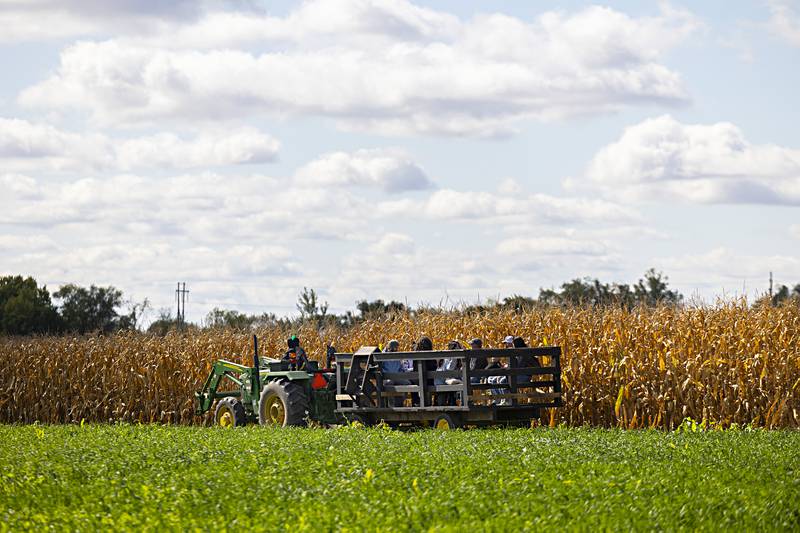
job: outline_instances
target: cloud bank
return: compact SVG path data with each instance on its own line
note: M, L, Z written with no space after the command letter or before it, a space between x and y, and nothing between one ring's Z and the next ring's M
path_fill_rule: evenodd
M521 120L547 120L609 112L641 104L681 105L689 99L679 75L660 62L663 55L693 32L700 24L689 12L663 6L658 16L635 18L608 8L592 7L572 13L549 11L530 21L500 14L480 15L467 21L404 1L362 0L313 0L284 17L214 11L186 24L169 23L161 33L79 42L64 49L56 73L22 92L18 101L29 108L86 110L97 123L109 126L152 124L165 120L177 122L234 120L259 114L274 116L312 115L333 118L341 127L390 135L423 134L488 137L511 134Z

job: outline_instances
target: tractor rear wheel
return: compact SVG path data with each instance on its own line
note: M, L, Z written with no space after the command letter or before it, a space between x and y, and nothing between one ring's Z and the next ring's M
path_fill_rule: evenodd
M284 427L289 426L305 426L309 408L309 401L302 386L284 379L268 382L261 393L259 405L259 424Z
M246 425L247 421L245 410L243 405L240 400L232 397L227 397L220 400L217 404L214 415L214 425L226 428Z

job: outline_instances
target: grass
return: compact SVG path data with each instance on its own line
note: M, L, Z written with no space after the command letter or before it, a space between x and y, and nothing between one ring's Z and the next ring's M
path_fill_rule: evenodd
M486 530L490 531L531 530L547 526L580 530L623 529L798 530L800 521L800 431L735 430L688 433L586 429L482 430L448 432L424 431L406 433L382 429L344 428L329 430L245 428L233 430L147 425L59 426L0 426L0 530L39 530L49 526L56 530L140 529L267 530Z

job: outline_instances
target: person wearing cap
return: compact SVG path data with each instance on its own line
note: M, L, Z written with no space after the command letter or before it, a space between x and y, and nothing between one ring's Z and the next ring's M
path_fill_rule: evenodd
M399 360L382 361L380 364L381 373L399 373L404 372L403 367L403 361ZM410 385L411 383L409 380L396 378L386 378L382 380L383 386ZM399 348L399 341L392 339L386 345L382 353L391 353L398 352ZM395 407L403 407L404 398L401 396L393 397L393 403Z
M288 349L282 359L283 360L288 362L291 370L304 370L308 364L308 359L304 350L301 345L299 337L293 334L287 341Z
M485 369L488 365L488 361L486 357L471 357L469 364L470 371L481 370ZM478 350L482 349L482 339L478 338L473 338L469 343L471 350ZM470 381L473 385L481 382L481 377L471 377Z

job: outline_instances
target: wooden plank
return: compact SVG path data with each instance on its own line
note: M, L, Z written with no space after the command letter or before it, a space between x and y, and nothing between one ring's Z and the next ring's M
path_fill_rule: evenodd
M500 368L485 370L475 370L470 373L474 377L503 376L516 375L514 376L527 375L550 375L558 372L558 369L553 367L528 367L524 368Z
M419 408L425 408L428 402L427 401L428 390L427 389L427 383L425 378L424 363L420 363L418 365L419 401Z
M392 386L385 386L383 391L392 392L411 393L415 393L419 392L420 388L418 385L394 385Z
M445 384L441 385L433 385L428 388L429 391L438 392L460 392L464 390L464 384L453 384L451 385Z
M530 381L517 383L517 388L542 388L553 387L557 382L553 380L546 381ZM471 384L472 389L481 390L504 388L508 388L506 384L488 383Z
M426 371L426 377L433 379L440 378L438 379L455 378L461 378L463 373L459 370L451 370L447 371L443 370L437 370L435 371Z
M336 394L335 400L339 401L355 401L354 397L348 394Z
M485 396L475 395L471 395L469 399L481 399L485 400L504 399L520 399L543 400L549 400L561 397L561 393L508 393L504 394L493 394ZM524 404L519 407L524 407Z
M420 378L416 372L410 371L412 372L383 372L380 374L383 379L396 380L401 380L416 381Z

